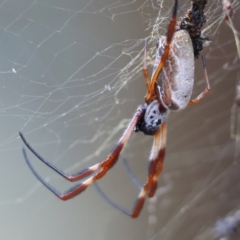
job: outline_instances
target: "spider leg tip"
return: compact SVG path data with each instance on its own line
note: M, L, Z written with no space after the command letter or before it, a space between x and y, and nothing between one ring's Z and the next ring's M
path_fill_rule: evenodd
M28 159L27 156L26 148L24 147L22 147L22 151L25 159Z
M22 132L20 131L19 130L19 135L22 140L24 141L25 139Z

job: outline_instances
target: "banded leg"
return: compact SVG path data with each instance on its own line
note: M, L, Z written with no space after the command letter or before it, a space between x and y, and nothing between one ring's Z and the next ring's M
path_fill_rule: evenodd
M167 130L167 126L166 122L163 122L161 126L161 140L159 148L159 154L157 162L156 170L153 178L153 182L148 194L149 197L153 197L155 195L156 187L157 189L158 178L161 172L163 167L163 163L165 154L166 144Z
M145 39L144 53L143 62L143 74L145 79L147 90L148 92L149 90L150 80L149 76L149 72L147 66L147 39Z
M154 181L154 177L156 172L157 162L159 154L159 148L161 141L161 129L160 127L156 133L155 132L154 138L152 150L151 150L149 167L148 176L147 182L144 184L140 192L135 204L132 212L131 217L135 218L138 217L139 214L143 206L148 190L151 188Z
M175 0L175 4L174 4L172 17L171 21L169 25L166 43L165 46L164 51L158 66L151 79L151 81L148 87L147 88L147 93L145 97L145 102L148 103L152 100L156 99L156 95L154 91L156 82L157 82L158 77L167 59L169 53L171 41L172 41L173 35L175 31L176 22L177 10L178 4L178 0Z
M54 194L62 200L67 200L79 194L92 184L95 181L103 177L117 161L120 154L122 150L128 141L136 125L142 118L145 111L146 105L141 105L137 110L129 124L127 128L120 139L117 145L109 155L105 161L99 163L92 166L73 175L66 174L60 170L52 164L39 155L30 145L24 137L20 131L20 136L27 147L36 157L59 174L66 179L70 181L76 181L80 179L84 178L90 175L99 170L96 174L88 178L84 181L64 193L60 193L55 189L41 177L33 167L28 158L25 149L23 149L23 153L26 161L29 167L32 171L35 176Z
M205 59L202 55L201 58L202 56L202 60L204 71L205 79L206 83L206 87L203 92L200 93L195 99L191 100L190 100L188 104L191 105L193 105L199 103L199 101L205 97L210 91L210 85L208 77L207 70L206 66Z
M111 205L125 214L134 218L138 217L139 214L142 208L149 189L151 189L151 188L155 181L154 182L154 177L156 176L158 168L158 160L160 159L159 155L163 156L160 152L162 148L161 145L161 130L159 129L154 136L154 140L152 149L150 157L148 176L147 182L142 186L141 187L140 192L132 211L130 211L122 207L115 203L110 199L109 198L96 183L94 184L97 190L104 199ZM136 185L139 186L138 182Z

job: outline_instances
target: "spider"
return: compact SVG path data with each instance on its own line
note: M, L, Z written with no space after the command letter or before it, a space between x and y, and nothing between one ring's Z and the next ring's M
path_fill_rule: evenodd
M72 175L68 175L46 160L32 148L21 132L19 132L21 138L27 147L36 157L63 177L69 181L76 181L85 178L87 179L63 193L61 193L55 189L38 174L29 161L25 148L23 148L24 157L29 167L35 176L54 194L62 200L67 200L72 198L81 193L92 184L104 176L114 165L117 161L122 151L129 139L133 131L138 132L142 132L146 135L153 135L153 144L149 159L149 164L147 180L141 189L132 211L124 212L133 218L137 218L144 204L146 196L153 197L156 190L158 177L162 170L165 151L167 128L166 120L170 111L181 110L185 108L188 104L197 104L210 90L205 63L203 62L205 73L206 86L205 90L194 99L190 100L192 92L194 79L194 57L197 58L204 42L207 39L201 35L201 27L206 20L203 11L207 2L206 0L192 0L192 8L188 10L186 14L178 24L176 18L177 14L178 0L174 1L172 16L169 26L167 36L159 39L153 71L152 78L149 77L146 60L147 52L147 47L145 43L143 67L143 73L146 83L147 93L145 97L145 103L139 106L137 109L118 143L105 160Z

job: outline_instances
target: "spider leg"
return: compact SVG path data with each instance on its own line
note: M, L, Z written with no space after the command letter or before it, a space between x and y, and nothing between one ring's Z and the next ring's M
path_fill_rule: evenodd
M138 217L139 214L143 206L148 190L153 186L151 185L155 183L155 181L154 177L158 175L156 175L158 168L158 160L160 159L159 155L164 156L160 153L163 147L159 147L161 142L161 129L159 129L154 136L154 140L152 150L150 156L150 164L149 168L148 179L146 183L142 186L141 185L141 190L134 206L132 211L130 211L118 205L111 200L102 190L95 182L94 184L97 190L104 199L111 205L125 214L134 218Z
M149 72L147 66L147 39L145 39L144 53L143 62L143 73L146 83L147 91L149 91L150 81L151 83L149 76Z
M128 210L124 208L117 204L113 201L105 194L101 188L97 183L98 182L94 182L93 184L97 191L104 200L113 207L120 211L129 216L131 216L131 211ZM141 190L142 186L138 180L137 180L133 174L133 173L125 158L123 158L121 159L127 172L127 173L136 187L140 190Z
M210 91L210 85L208 77L207 70L206 66L205 59L202 55L201 58L202 56L202 61L203 65L205 78L206 84L207 85L203 92L202 92L195 98L196 99L190 100L188 104L191 105L193 105L199 103L199 101L207 95Z
M93 184L96 189L103 199L106 201L113 207L125 214L129 216L133 215L132 214L131 211L128 210L124 208L117 204L113 201L107 196L96 182L93 183L95 184Z
M27 156L25 149L23 151L24 156L27 163L30 168L35 176L54 194L58 197L63 200L67 200L75 196L83 191L95 181L103 177L117 161L120 154L122 150L128 141L136 125L142 118L145 111L146 105L141 105L137 110L119 141L117 145L108 156L106 160L102 162L84 170L79 173L74 175L74 181L87 176L99 169L102 169L91 177L88 178L84 181L80 183L64 193L60 193L47 183L37 172L33 167L30 162ZM20 134L22 139L30 151L32 151L40 160L59 174L67 179L73 179L73 176L65 174L50 163L45 160L38 154L33 149L28 143L21 133Z
M132 171L130 168L130 167L125 158L123 158L122 161L127 173L136 187L137 187L140 191L142 187L141 183L137 180Z
M153 145L150 156L150 161L148 174L148 178L146 182L143 186L140 192L135 204L132 212L131 217L136 218L139 214L142 208L148 191L151 187L154 182L154 178L156 170L157 162L159 154L159 149L161 138L161 130L159 127L159 130L155 133L154 138Z
M153 197L155 194L155 193L157 186L158 180L158 176L159 176L161 172L163 167L163 163L165 154L166 144L167 130L167 126L166 122L163 122L161 126L161 137L160 148L157 163L156 170L153 178L153 182L150 190L149 191L148 195L149 197Z
M23 134L20 131L19 134L22 140L25 144L28 149L40 160L60 175L69 181L71 181L71 182L79 180L86 177L90 175L97 170L101 168L101 163L96 164L77 173L72 175L67 174L62 171L55 166L44 158L38 153L34 150L25 138ZM24 155L25 157L26 155L26 151ZM30 162L28 165L30 164L31 166Z
M171 21L169 25L168 31L167 38L164 51L158 66L152 77L148 87L147 88L147 94L145 97L146 104L152 100L156 99L156 94L154 93L155 85L157 81L159 75L167 59L169 53L171 41L174 33L175 31L176 21L178 2L178 0L175 0L175 4L174 4L172 17Z
M23 149L22 149L25 160L27 164L33 173L42 184L46 187L58 197L61 196L61 193L45 181L38 173L33 167L30 162L27 155L26 150L24 147Z

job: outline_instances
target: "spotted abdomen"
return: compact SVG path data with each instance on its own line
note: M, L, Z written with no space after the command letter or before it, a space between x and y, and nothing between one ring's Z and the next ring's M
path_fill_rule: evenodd
M178 30L174 35L171 43L170 48L169 54L166 62L157 80L157 84L155 88L155 92L163 106L168 109L173 110L179 110L185 108L189 101L191 96L193 87L194 79L194 56L192 42L188 33L186 30ZM166 38L162 36L159 41L158 49L154 65L153 74L158 65L164 50L165 46Z

